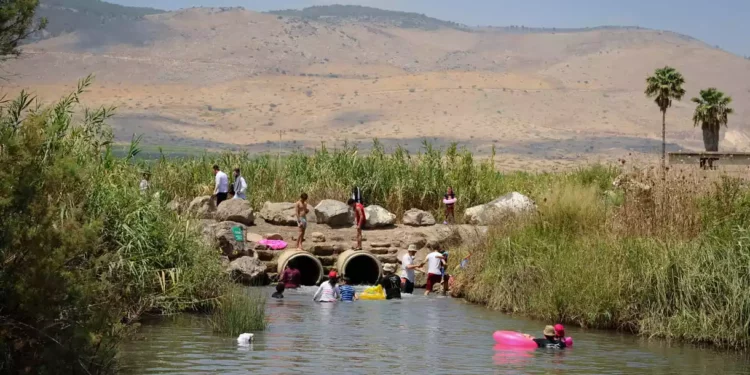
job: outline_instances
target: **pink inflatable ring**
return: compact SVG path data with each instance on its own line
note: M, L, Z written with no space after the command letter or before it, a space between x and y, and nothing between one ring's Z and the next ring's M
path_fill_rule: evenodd
M505 347L510 347L528 349L535 349L539 347L533 339L522 333L511 331L497 331L493 333L493 338L498 345ZM573 341L571 337L566 337L564 340L567 347L573 347Z

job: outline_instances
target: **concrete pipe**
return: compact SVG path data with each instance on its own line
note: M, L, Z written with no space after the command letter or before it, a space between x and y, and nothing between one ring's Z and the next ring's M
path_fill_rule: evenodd
M368 252L363 251L347 250L339 255L336 264L338 272L343 276L349 278L351 283L357 285L361 284L372 285L376 284L382 276L382 267L380 261L373 255Z
M322 281L323 273L323 267L319 259L309 252L297 249L286 250L281 253L278 259L278 271L280 275L288 264L292 264L300 271L301 279L301 285L308 286L316 285Z

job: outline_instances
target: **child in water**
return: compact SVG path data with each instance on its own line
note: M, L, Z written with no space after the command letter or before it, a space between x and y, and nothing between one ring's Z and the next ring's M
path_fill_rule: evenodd
M284 298L283 293L285 289L285 286L283 282L279 282L276 286L276 292L272 294L272 298L281 299L283 299Z
M339 286L339 291L340 297L342 302L352 302L358 299L358 297L354 288L350 283L350 279L346 276L343 280L343 285Z
M566 348L566 344L564 340L562 340L557 337L557 333L554 326L549 325L544 328L543 332L544 338L535 338L534 340L539 348L562 349Z

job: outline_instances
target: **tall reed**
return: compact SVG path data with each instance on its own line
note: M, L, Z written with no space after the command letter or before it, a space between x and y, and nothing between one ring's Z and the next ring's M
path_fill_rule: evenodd
M266 300L261 291L240 287L239 286L229 288L225 295L220 298L220 303L209 319L213 327L214 331L231 336L237 336L243 333L249 333L259 331L265 329L267 325L265 310Z

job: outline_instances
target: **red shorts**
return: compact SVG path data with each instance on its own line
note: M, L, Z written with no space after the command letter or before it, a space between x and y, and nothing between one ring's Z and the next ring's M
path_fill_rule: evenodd
M440 284L442 280L442 275L429 273L427 276L427 282L426 289L431 292L435 284Z

